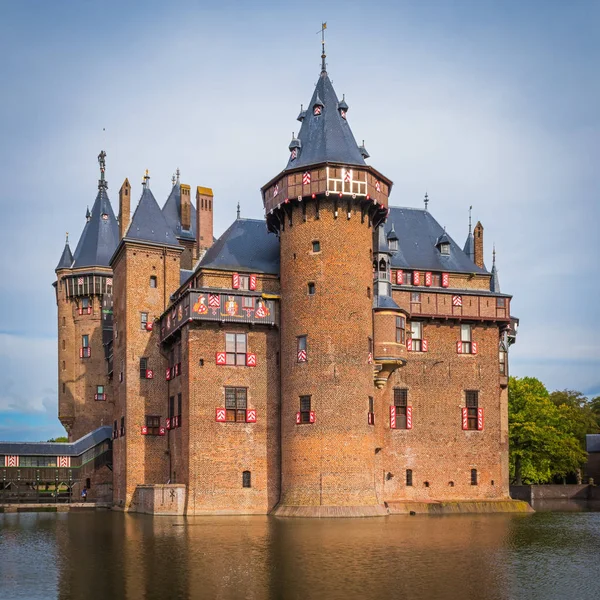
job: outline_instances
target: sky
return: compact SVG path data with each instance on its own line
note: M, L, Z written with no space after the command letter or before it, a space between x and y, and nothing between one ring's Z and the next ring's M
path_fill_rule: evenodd
M600 2L517 1L271 2L114 2L31 2L2 3L0 24L0 231L4 257L0 265L0 440L43 440L65 433L57 418L57 319L53 280L67 230L74 249L97 191L99 151L106 149L109 196L117 213L119 186L127 176L139 197L144 170L149 168L153 193L162 206L170 191L172 173L180 167L182 182L214 188L216 237L234 220L238 201L243 217L264 218L259 188L285 166L300 104L309 101L320 70L320 23L327 21L327 69L338 94L346 93L349 123L358 142L365 140L371 164L394 182L390 205L421 207L427 191L431 213L461 246L467 235L469 206L473 205L473 221L484 224L485 261L489 269L495 244L502 292L513 294L512 313L521 319L518 339L510 354L511 375L539 377L549 389L576 389L590 396L600 395L600 278L596 238L599 222L600 156Z

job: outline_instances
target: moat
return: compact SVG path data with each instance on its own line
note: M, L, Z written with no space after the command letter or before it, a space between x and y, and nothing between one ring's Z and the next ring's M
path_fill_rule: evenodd
M170 599L174 598L265 599L384 599L388 598L486 600L522 598L596 600L600 595L600 512L475 515L436 517L390 517L375 519L280 519L272 517L231 517L161 518L105 511L0 514L0 597L10 599Z

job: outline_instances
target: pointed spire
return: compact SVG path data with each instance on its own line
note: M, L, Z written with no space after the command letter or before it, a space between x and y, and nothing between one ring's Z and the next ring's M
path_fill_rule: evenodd
M497 267L496 266L496 258L495 243L493 249L493 260L491 272L490 285L490 291L500 293L500 287Z
M321 69L321 73L326 73L326 64L325 41L325 33L324 33L327 27L327 23L323 21L322 26L320 32L322 35L322 52L321 59L322 57Z
M468 227L469 235L470 235L472 231L472 204L469 208L469 229Z
M289 145L289 150L292 151L301 147L301 143L299 139L295 137L295 133L293 131L292 134L292 139Z
M98 156L98 161L100 168L100 178L98 182L98 188L99 190L103 189L107 189L108 187L107 181L105 179L106 157L106 153L103 149Z
M429 199L428 194L426 191L424 198L425 211L428 211L428 207Z
M359 146L359 151L363 158L366 159L370 157L370 155L366 149L364 139L361 146Z
M86 211L86 222L89 222L91 218L91 213L89 207L90 206L87 206Z
M238 201L237 206L237 220L241 219L240 218L240 204Z
M62 254L58 264L55 270L57 271L61 269L70 268L73 262L73 257L70 249L68 236L69 235L67 231L66 236L65 246Z
M172 176L171 182L172 180L172 186L175 186L176 182L176 178L174 173Z
M301 109L299 114L297 118L298 121L302 122L306 117L306 112L303 108L303 106L301 103Z
M145 176L144 174L142 185L144 189L149 189L149 179L150 181L149 171L147 168L145 171Z
M178 185L180 182L180 170L178 167L176 170L176 181Z
M340 110L340 112L344 111L344 117L345 119L345 114L348 110L349 108L345 100L345 94L343 94L343 98L342 99L338 104L338 110Z
M468 234L466 242L463 250L473 262L475 258L475 250L474 237L472 231L472 223L471 219L472 207L471 205L469 208L469 221Z

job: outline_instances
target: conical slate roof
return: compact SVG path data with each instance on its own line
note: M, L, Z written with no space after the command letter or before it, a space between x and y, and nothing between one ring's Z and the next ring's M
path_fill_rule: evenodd
M179 245L173 230L169 225L149 187L145 185L139 202L125 236L126 239L150 242L155 244L177 246Z
M172 190L165 204L161 210L169 226L173 231L177 237L194 240L196 236L196 209L193 203L190 202L191 206L190 217L190 229L186 230L182 229L181 222L181 185L178 180L173 186Z
M67 240L62 254L58 264L55 270L57 271L61 269L70 268L73 262L73 256L71 252L68 240Z
M346 119L342 117L338 109L339 101L326 71L322 71L309 104L298 135L301 145L296 159L289 158L286 170L327 162L341 163L351 165L364 166L365 162ZM314 115L314 106L319 104L322 106L320 115Z
M493 258L493 262L491 271L490 286L490 291L494 292L499 293L501 292L499 280L498 271L496 267L495 249L494 247Z
M471 231L469 231L469 233L463 249L464 253L473 261L474 261L474 237Z
M108 266L110 259L116 248L119 241L119 227L104 185L100 187L90 214L76 248L73 258L72 268L99 266Z

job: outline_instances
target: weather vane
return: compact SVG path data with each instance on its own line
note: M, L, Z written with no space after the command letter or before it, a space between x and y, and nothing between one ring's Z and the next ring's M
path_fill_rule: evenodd
M316 34L321 33L322 39L322 53L321 57L322 59L322 72L326 72L326 65L325 61L326 57L325 50L325 38L324 33L327 28L327 23L323 21L321 29Z

